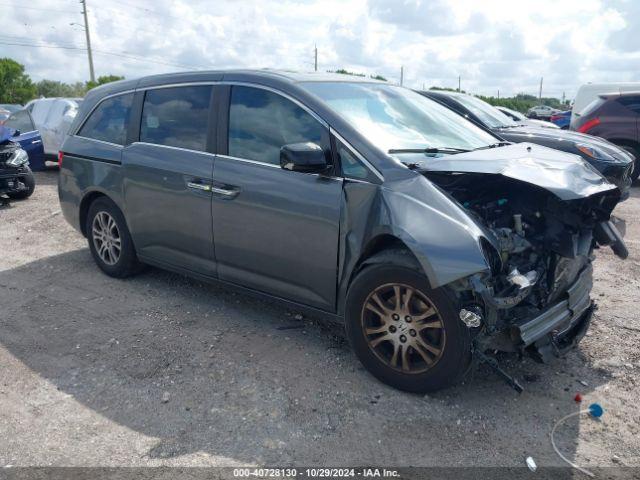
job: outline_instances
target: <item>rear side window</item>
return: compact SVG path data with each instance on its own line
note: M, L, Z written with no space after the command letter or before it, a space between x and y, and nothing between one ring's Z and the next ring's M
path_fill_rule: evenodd
M140 141L150 143L201 151L206 151L209 111L212 90L212 86L190 86L154 89L146 91L142 114L140 132Z
M280 152L281 147L288 144L303 142L313 142L322 147L324 151L328 151L328 134L323 126L307 112L293 102L280 95L263 89L239 86L234 86L232 90L229 115L228 155L273 164L279 164Z
M133 94L125 94L109 98L101 102L88 118L80 130L77 135L79 136L121 145L126 143L128 124L133 98Z
M26 110L19 110L10 115L5 122L4 126L18 130L22 133L30 132L35 130L28 111Z

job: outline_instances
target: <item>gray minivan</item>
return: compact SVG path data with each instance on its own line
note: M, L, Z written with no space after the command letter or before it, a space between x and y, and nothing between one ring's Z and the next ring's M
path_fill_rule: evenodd
M386 383L412 392L439 389L459 378L468 369L473 353L494 350L529 353L543 360L576 344L588 327L593 309L591 298L593 250L607 244L621 257L627 256L624 240L609 216L619 199L619 191L579 157L532 144L506 144L444 107L412 91L382 82L333 74L301 74L266 71L223 71L170 74L112 83L88 92L60 153L59 197L65 218L86 236L95 261L106 274L120 278L136 273L141 264L150 264L206 280L220 281L343 321L354 351L369 371Z

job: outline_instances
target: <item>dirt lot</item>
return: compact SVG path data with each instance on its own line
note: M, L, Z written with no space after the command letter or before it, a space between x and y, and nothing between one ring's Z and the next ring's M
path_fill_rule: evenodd
M549 431L556 420L578 408L572 397L581 391L586 402L599 401L607 409L601 423L587 418L569 421L558 436L561 449L583 466L640 465L640 410L638 406L640 359L640 319L637 306L640 270L640 187L616 212L628 221L627 244L632 254L623 262L608 251L598 251L594 297L600 305L591 330L578 349L546 366L527 360L508 359L504 367L524 381L526 392L519 396L484 366L475 368L464 384L427 397L399 392L380 384L362 369L337 329L267 301L246 298L235 292L155 269L123 282L106 277L93 263L84 239L66 223L59 211L55 171L37 175L38 186L33 197L0 210L0 466L232 465L427 465L522 466L529 455L540 465L562 465L550 446Z

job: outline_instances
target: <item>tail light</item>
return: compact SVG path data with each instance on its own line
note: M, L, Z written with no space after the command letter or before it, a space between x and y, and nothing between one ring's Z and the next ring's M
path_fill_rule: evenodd
M62 151L59 151L58 154L58 167L60 168L62 167L63 157L64 155Z
M601 123L599 117L596 117L586 122L577 129L579 133L586 133L591 129Z
M550 117L551 122L552 121L556 121L561 119L561 117L562 116L558 115L555 114Z

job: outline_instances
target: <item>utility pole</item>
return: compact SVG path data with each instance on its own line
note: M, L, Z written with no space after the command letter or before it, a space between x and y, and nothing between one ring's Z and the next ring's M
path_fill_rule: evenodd
M404 75L403 66L401 66L400 73L400 86L403 86L403 77Z
M317 46L316 44L314 51L314 71L318 72L317 71L318 69L318 51Z
M459 76L458 79L458 92L461 92L461 76Z
M539 103L541 104L542 93L543 81L543 77L541 77L539 91Z
M500 91L498 88L497 94L497 98L499 101L500 97Z
M81 5L82 3L83 11L82 11L84 18L84 22L86 38L88 57L90 72L90 80L95 83L95 75L92 54L90 38L89 26L88 22L87 13L86 0L80 0Z

